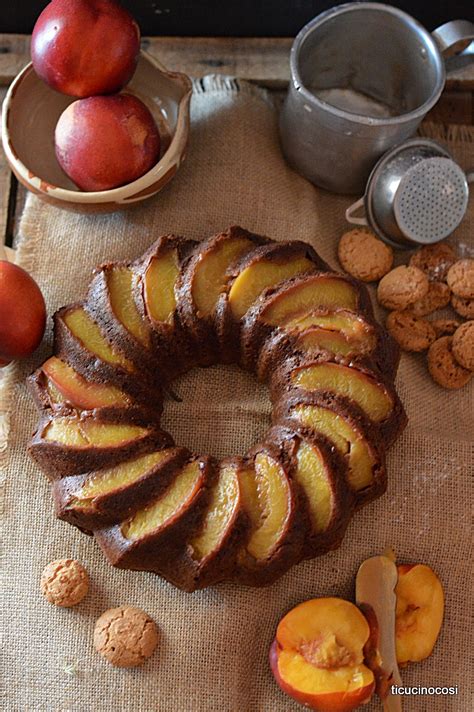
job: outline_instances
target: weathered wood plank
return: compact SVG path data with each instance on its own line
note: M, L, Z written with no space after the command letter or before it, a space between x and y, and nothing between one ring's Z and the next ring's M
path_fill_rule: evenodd
M231 74L271 88L285 87L289 79L289 52L293 39L286 38L159 37L143 38L143 47L170 69L184 72L192 76L202 76L208 73ZM29 37L24 35L12 35L0 34L0 85L7 85L29 60ZM448 75L447 89L466 90L474 90L474 58L461 57L450 60L453 65Z

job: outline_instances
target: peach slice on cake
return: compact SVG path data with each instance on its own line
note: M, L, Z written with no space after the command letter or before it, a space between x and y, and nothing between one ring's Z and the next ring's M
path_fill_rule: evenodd
M228 295L229 304L233 317L237 320L241 319L251 306L265 290L298 275L313 271L318 267L319 259L311 254L309 245L294 242L293 243L265 246L251 254L248 259L236 268L236 275L231 285Z
M109 528L102 528L94 532L96 538L107 557L113 565L138 570L145 568L156 572L171 580L181 578L178 563L177 553L186 545L186 539L194 533L208 501L207 488L213 467L209 457L196 457L183 465L175 474L175 477L162 493L121 523ZM173 560L177 566L173 571L168 570Z
M360 425L345 412L334 412L325 403L312 402L309 398L307 402L297 402L289 407L290 421L296 422L316 435L320 435L332 443L341 456L346 460L348 469L346 474L349 487L356 495L358 502L366 501L385 489L385 470L381 457L369 443Z
M276 454L263 450L256 454L252 466L242 468L239 474L244 507L250 523L250 530L246 546L241 551L238 558L239 571L237 575L240 580L251 585L269 582L294 563L294 557L299 557L301 548L299 541L307 530L299 519L301 514L285 468L279 461ZM291 561L288 554L291 548Z
M440 580L430 567L422 564L398 566L398 581L395 589L396 597L396 616L395 629L397 662L402 665L423 660L431 654L441 629L444 611L444 594Z
M243 235L229 238L224 234L225 239L215 241L211 248L200 253L200 258L197 262L194 269L191 286L192 296L198 317L208 317L214 312L220 295L226 285L226 273L232 263L237 259L242 257L256 247L255 242Z
M47 380L46 387L52 406L65 402L75 407L87 410L104 407L129 405L130 399L119 389L114 386L90 382L85 379L70 366L58 358L53 356L42 365L41 369Z
M128 371L132 371L134 366L119 352L114 350L102 333L97 325L81 305L66 309L62 315L62 319L70 331L83 345L92 354L98 357L105 362L115 366L119 366Z
M182 548L178 561L169 561L169 577L175 581L180 576L180 585L184 590L191 591L211 585L229 577L233 573L237 553L246 529L247 521L243 507L239 475L240 462L237 457L235 460L224 460L219 465L216 479L211 486L208 499L197 532L187 540L186 546ZM166 567L161 570L166 574Z
M319 273L295 281L289 286L278 291L269 298L261 312L261 318L264 323L274 326L281 326L296 316L310 313L319 307L341 307L349 310L353 310L359 307L361 302L360 295L356 286L344 276L333 273Z
M322 553L334 547L342 536L348 522L350 509L347 505L347 487L334 473L334 459L329 457L327 452L321 445L308 439L299 438L296 453L296 464L294 472L294 477L304 493L310 513L311 532L305 543L305 552L311 555Z
M194 348L199 355L199 363L204 366L217 362L221 347L227 345L228 337L227 331L233 327L227 310L220 314L220 303L229 278L228 271L231 266L267 240L237 226L233 226L224 232L205 240L189 261L180 280L178 297L180 313L189 333L193 335ZM222 324L218 323L222 316Z
M297 701L318 712L348 712L371 699L375 686L374 674L364 663L364 647L370 635L369 626L364 616L354 604L338 598L320 598L306 601L289 611L279 623L274 641L270 650L270 665L275 678L281 689Z
M149 317L154 321L160 323L171 323L176 307L175 286L179 276L179 261L177 248L171 248L152 258L149 263L144 276L144 297L145 303Z
M136 456L124 462L83 475L64 478L54 483L53 492L58 516L63 519L83 528L89 529L114 523L125 517L151 497L156 497L168 485L176 470L190 454L185 448L166 447L162 449Z
M145 427L126 422L110 422L99 420L96 415L68 416L57 415L44 417L29 447L30 454L40 467L44 467L48 474L54 473L54 478L75 474L120 462L149 448L155 443L159 446L173 444L169 435L152 427Z
M311 363L294 369L291 374L291 382L293 386L310 392L315 391L330 392L345 397L354 402L364 411L371 420L378 423L388 418L393 410L393 400L386 387L371 375L355 368L334 363Z
M292 329L297 328L298 321L316 311L336 309L353 310L357 308L364 308L371 314L371 306L367 295L349 279L336 273L317 272L296 278L276 288L258 302L254 304L245 316L242 328L243 364L250 369L259 358L266 343L280 330L284 336L287 322L292 322ZM264 380L271 358L267 355L268 364L258 364L259 376Z
M109 298L111 308L114 314L119 321L135 339L145 347L148 347L150 342L150 333L146 325L143 315L139 311L135 299L135 294L139 291L140 277L129 268L125 267L114 267L107 270L106 277Z

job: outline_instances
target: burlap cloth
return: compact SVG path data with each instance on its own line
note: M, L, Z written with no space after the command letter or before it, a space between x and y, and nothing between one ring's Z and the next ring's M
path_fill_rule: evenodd
M53 518L49 485L24 451L37 415L25 387L25 376L51 352L50 328L42 348L28 363L8 368L3 380L3 441L4 503L1 521L2 569L2 710L93 712L116 710L139 712L252 711L279 712L299 709L274 683L266 657L278 619L291 607L309 597L329 595L352 597L356 569L363 559L393 545L401 561L429 562L439 574L446 590L446 615L441 637L431 658L404 671L406 685L459 685L457 697L424 697L406 700L406 710L472 710L469 629L472 614L470 517L471 481L472 391L448 392L431 383L423 357L403 356L397 384L409 417L409 426L389 455L389 485L387 495L355 516L341 548L325 557L298 565L270 588L254 589L227 584L189 596L150 574L119 571L107 565L93 540ZM198 240L235 223L279 239L303 239L309 242L334 266L337 238L346 226L343 213L350 200L319 191L286 167L279 150L275 108L265 93L233 80L207 78L197 85L192 104L192 132L189 157L171 184L159 195L127 213L90 217L68 214L29 197L24 213L18 247L19 261L34 274L46 296L49 314L84 294L93 267L102 261L138 256L158 235L172 231ZM184 402L166 404L165 423L180 443L219 455L243 452L268 426L269 406L264 388L234 367L195 371L175 385ZM140 606L152 615L162 631L159 651L140 669L129 671L113 669L92 650L92 632L96 618L107 608L125 603ZM51 607L40 595L38 581L43 566L52 559L66 556L79 558L90 571L92 584L89 596L74 610ZM474 139L467 128L449 146L463 166L474 165ZM473 230L473 210L456 235L465 244ZM375 701L366 710L381 709Z

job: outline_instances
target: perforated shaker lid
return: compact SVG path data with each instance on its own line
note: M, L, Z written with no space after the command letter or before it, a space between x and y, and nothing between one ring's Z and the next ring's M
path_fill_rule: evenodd
M466 212L469 192L466 177L463 171L452 159L444 157L431 157L420 161L407 170L400 182L395 194L393 208L396 221L401 232L408 238L419 244L429 244L437 242L449 236L461 222Z

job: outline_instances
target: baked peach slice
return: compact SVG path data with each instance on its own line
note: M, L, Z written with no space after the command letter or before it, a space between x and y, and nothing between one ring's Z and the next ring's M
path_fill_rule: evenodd
M38 465L53 479L111 465L128 459L134 455L152 449L154 445L162 447L172 444L172 439L168 434L153 427L146 427L126 422L110 422L99 420L97 416L83 415L79 417L74 415L55 415L43 418L29 446L29 452Z
M364 664L364 647L370 635L369 623L354 604L339 598L320 598L306 601L289 611L279 623L274 641L270 649L270 665L275 678L281 689L297 701L318 712L348 712L369 701L375 689L374 673Z
M347 413L341 410L337 412L327 404L310 398L306 401L299 402L295 399L294 405L290 403L288 410L290 422L297 423L316 437L321 437L333 445L347 463L346 477L348 486L355 496L358 504L370 500L385 490L385 469L381 455L369 441L361 424Z
M175 288L180 272L178 253L177 248L170 248L162 254L156 256L151 259L144 276L144 296L147 312L150 318L155 322L165 324L171 324L176 308L176 303Z
M280 243L264 246L256 250L246 259L236 266L234 275L228 294L228 300L233 318L237 321L241 319L252 305L264 291L296 276L316 270L321 264L320 259L308 244L295 241L291 243Z
M114 386L90 382L85 379L70 366L53 355L40 367L47 380L46 387L52 406L67 403L76 408L87 410L116 406L125 406L130 405L130 398L119 389Z
M236 557L246 530L247 520L243 507L240 481L238 476L240 465L239 458L232 460L225 460L219 464L216 478L210 488L208 501L204 510L197 532L187 540L186 544L180 551L177 558L169 561L169 576L184 590L191 591L211 585L230 577L234 570ZM167 575L167 566L163 566L162 571Z
M395 589L396 597L396 617L395 628L397 661L400 665L423 660L431 654L441 629L444 611L444 594L440 580L429 566L422 564L410 565L397 565L398 581Z
M367 368L343 365L338 363L315 361L294 367L294 363L289 363L288 368L284 367L282 374L276 372L271 384L272 392L276 393L280 392L283 384L287 382L287 374L289 373L290 387L310 393L318 393L328 395L346 401L350 405L354 405L362 411L368 419L376 425L387 443L392 442L405 424L405 414L393 387Z
M169 447L136 456L127 461L82 475L63 478L53 483L53 496L55 501L57 517L83 528L91 529L115 523L123 519L144 504L146 500L158 496L168 485L176 469L180 467L191 454L184 448Z
M70 331L92 355L96 356L105 362L114 366L118 366L128 371L133 371L133 366L123 354L119 351L114 349L102 333L98 325L81 305L64 309L62 316L63 321Z
M148 405L152 402L158 407L161 402L161 388L158 382L154 383L152 377L147 381L144 375L141 379L136 378L137 366L125 354L125 350L118 347L111 334L107 339L106 334L89 312L87 305L75 304L63 308L55 314L55 355L69 365L87 381L114 386L125 393Z
M336 309L354 310L361 309L371 315L371 305L368 295L362 288L345 276L330 272L314 272L316 273L293 279L289 282L277 287L266 296L253 305L244 318L242 327L243 363L248 368L258 359L266 342L281 330L284 335L286 323L295 321L291 328L295 328L297 321L317 311Z
M178 559L177 552L186 545L186 540L195 533L209 500L208 487L213 471L213 465L209 457L195 457L177 469L171 482L162 493L119 524L109 528L101 528L94 532L96 539L111 563L116 566L138 570L148 570L160 574L179 586L184 587L178 567ZM176 562L176 569L169 563Z
M181 327L178 311L178 293L181 274L185 264L197 243L172 235L166 235L159 238L150 248L141 261L139 269L142 276L141 285L141 296L145 314L149 320L153 331L153 351L157 360L170 379L186 370L188 365L183 346L188 342Z
M243 467L239 472L244 508L250 523L250 529L246 546L239 552L237 579L250 585L259 585L271 582L302 557L302 538L306 532L306 523L303 518L285 466L278 459L278 453L264 449L255 455L252 466Z
M180 280L179 293L179 309L184 322L194 338L194 349L199 355L200 364L206 365L214 362L218 359L220 351L216 320L219 302L228 282L228 271L232 264L265 242L266 238L251 233L237 226L232 226L227 230L204 241L195 251ZM224 337L228 327L227 318L220 327Z

